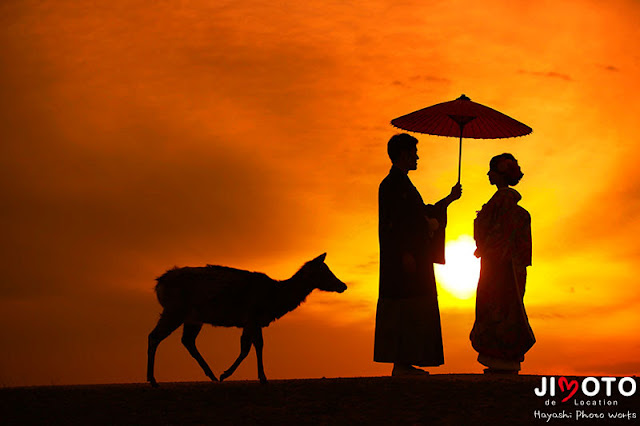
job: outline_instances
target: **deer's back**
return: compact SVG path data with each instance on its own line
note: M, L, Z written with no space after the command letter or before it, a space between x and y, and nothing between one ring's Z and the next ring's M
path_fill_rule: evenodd
M276 282L265 274L215 265L209 265L205 267L193 267L173 268L157 279L156 292L160 303L165 309L185 311L188 317L195 321L230 327L243 327L261 311L261 304L270 299Z

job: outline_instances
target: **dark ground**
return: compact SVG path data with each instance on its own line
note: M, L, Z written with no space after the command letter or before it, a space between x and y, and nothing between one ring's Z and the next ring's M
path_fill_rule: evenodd
M587 399L579 391L572 400L561 403L562 397L555 396L556 407L544 406L547 398L537 397L533 390L541 384L540 376L519 376L443 375L410 378L372 377L293 380L274 380L265 386L253 381L178 383L161 383L161 388L155 390L146 384L133 384L8 388L0 389L0 425L48 424L65 425L182 425L257 424L290 425L305 424L324 425L381 424L501 425L552 424L614 424L623 425L640 423L640 388L633 397L619 396L616 385L610 398L603 393L588 400L618 400L619 406L576 406L574 401ZM576 410L605 415L618 412L631 413L636 417L631 419L602 420L576 419ZM569 413L573 418L557 419L535 418L535 410L546 413Z

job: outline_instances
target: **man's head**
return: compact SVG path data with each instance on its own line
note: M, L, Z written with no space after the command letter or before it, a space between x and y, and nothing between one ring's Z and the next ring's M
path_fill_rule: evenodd
M387 145L387 152L394 166L395 166L406 172L417 169L417 162L418 158L417 151L417 147L418 139L408 134L404 133L394 135L389 141Z

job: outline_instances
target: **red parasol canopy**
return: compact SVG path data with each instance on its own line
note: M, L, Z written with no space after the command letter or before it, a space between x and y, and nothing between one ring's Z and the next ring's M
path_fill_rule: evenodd
M458 181L460 183L461 154L463 137L478 139L493 139L523 136L533 132L530 127L496 110L472 101L467 96L463 95L455 100L441 103L427 107L397 118L391 121L393 126L409 131L434 135L456 137L460 138Z

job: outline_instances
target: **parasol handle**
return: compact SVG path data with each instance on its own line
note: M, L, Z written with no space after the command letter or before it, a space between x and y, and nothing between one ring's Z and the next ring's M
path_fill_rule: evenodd
M462 148L462 144L463 132L464 128L469 122L473 121L476 117L472 116L465 116L449 115L449 117L455 121L459 125L460 131L459 154L458 180L458 185L460 182L461 168ZM464 95L460 99L464 99Z
M462 125L461 128L461 132L459 144L459 158L458 177L458 184L460 184L461 172L461 167L462 149Z
M458 122L460 129L459 152L459 157L458 178L458 184L460 184L461 176L461 166L462 150L462 146L463 130L465 126L466 122L460 121Z

